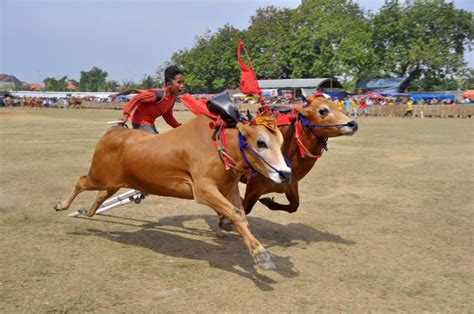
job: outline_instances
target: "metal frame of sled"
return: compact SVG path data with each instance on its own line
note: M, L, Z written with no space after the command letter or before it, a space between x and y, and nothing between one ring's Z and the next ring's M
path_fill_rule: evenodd
M137 190L130 190L123 193L105 200L102 204L97 210L96 214L102 213L117 207L125 205L131 202L138 204L147 196L143 193ZM71 217L76 217L82 214L79 210L67 215Z

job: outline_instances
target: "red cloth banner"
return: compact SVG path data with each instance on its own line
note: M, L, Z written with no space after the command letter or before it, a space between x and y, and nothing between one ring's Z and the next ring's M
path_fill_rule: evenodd
M239 41L237 49L237 58L238 63L241 68L240 90L244 94L250 95L257 94L261 96L262 92L258 85L257 79L253 69L244 62L241 58L241 49L244 45L243 41Z

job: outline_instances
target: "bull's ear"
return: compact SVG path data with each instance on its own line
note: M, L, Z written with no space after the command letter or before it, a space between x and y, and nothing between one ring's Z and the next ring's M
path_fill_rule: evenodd
M243 136L246 137L249 133L250 130L248 129L251 128L247 125L241 122L238 122L236 126L236 127Z

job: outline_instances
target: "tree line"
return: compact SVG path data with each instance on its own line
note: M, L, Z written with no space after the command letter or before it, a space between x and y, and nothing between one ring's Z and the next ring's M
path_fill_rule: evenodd
M71 90L68 86L69 82L73 84L75 88L72 90L79 91L102 92L116 92L122 89L132 88L145 89L160 87L162 83L159 79L155 78L150 75L145 75L141 82L123 81L120 85L118 81L112 80L107 80L108 73L94 65L89 71L80 71L80 80L68 79L68 77L64 76L60 78L48 77L44 79L44 91L66 91Z
M155 76L146 75L140 83L126 81L119 85L126 88L149 88L161 86L164 68L172 63L184 69L188 90L199 92L215 92L238 87L240 74L236 59L237 40L244 40L258 79L329 77L338 78L347 89L352 89L360 79L387 77L407 77L411 91L422 91L474 89L474 69L468 68L464 58L464 52L472 50L474 35L474 20L471 12L455 8L454 3L443 0L406 0L403 4L398 0L387 0L378 12L366 12L356 3L351 0L307 0L295 9L268 7L258 9L250 21L250 26L244 30L236 30L230 25L225 25L213 33L209 31L197 37L193 48L176 51L169 60L159 66ZM107 80L107 72L94 66L90 71L81 71L80 81L72 81L79 91L118 91L119 82ZM57 79L48 77L44 81L46 90L66 90L68 77Z
M244 41L259 79L303 78L318 77L336 77L349 89L353 88L356 82L361 79L385 77L407 77L413 90L449 90L474 88L473 70L468 68L464 59L464 51L471 51L474 37L473 13L455 8L454 3L441 0L408 0L402 4L399 0L387 0L377 13L366 12L356 3L350 0L307 0L295 9L279 9L273 6L259 9L251 19L251 24L247 29L238 32L238 37ZM183 67L189 89L215 91L238 86L239 70L236 61L236 38L231 26L226 25L213 34L209 32L197 38L195 46L191 49L176 52L168 62Z

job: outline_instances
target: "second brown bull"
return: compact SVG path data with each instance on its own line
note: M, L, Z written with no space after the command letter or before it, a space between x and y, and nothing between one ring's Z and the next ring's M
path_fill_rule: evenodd
M282 149L283 155L287 157L290 162L292 170L292 182L277 184L259 174L255 176L245 175L240 181L247 184L243 205L246 214L250 213L255 204L259 201L271 210L285 211L291 213L296 212L299 206L299 194L298 183L313 167L327 145L328 138L346 135L352 135L359 129L356 121L352 120L339 110L334 102L321 96L311 98L310 104L303 106L294 107L295 117L290 124L279 127L284 139L284 143ZM273 192L285 194L289 204L279 204L269 197L260 198L261 196ZM232 226L227 219L223 219L219 224L224 230L231 230Z

